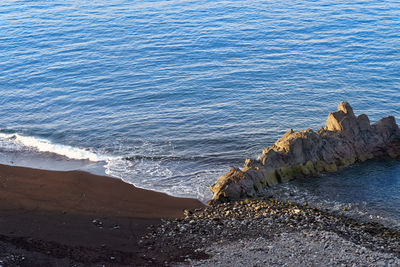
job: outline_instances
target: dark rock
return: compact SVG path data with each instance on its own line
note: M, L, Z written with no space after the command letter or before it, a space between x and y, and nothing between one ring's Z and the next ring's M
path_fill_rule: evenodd
M356 117L350 104L346 102L341 102L338 107L338 111L329 114L325 127L316 132L310 129L295 132L291 129L279 139L270 147L264 148L258 160L246 159L243 169L233 168L220 178L210 188L213 193L213 199L210 204L220 203L245 198L254 197L263 192L265 188L300 177L313 176L326 172L335 172L339 168L346 167L358 161L362 162L372 158L383 157L400 158L400 130L393 116L389 116L371 125L367 115L363 114Z

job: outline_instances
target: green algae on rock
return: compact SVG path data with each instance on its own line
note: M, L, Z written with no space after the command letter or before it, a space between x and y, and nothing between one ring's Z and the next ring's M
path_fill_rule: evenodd
M310 129L295 132L291 129L279 139L270 147L263 149L262 154L257 160L247 159L242 169L233 168L223 175L210 188L213 193L213 198L209 204L213 204L255 196L266 188L284 182L301 177L316 176L322 173L333 172L357 162L363 162L369 159L386 157L395 158L400 157L400 130L393 116L386 117L371 125L368 116L364 114L355 116L352 108L348 102L341 102L338 107L338 111L329 114L325 127L315 132Z

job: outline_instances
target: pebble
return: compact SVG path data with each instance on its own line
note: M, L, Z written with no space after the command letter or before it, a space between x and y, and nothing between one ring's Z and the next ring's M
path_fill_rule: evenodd
M103 226L103 222L97 219L93 219L95 220L92 220L92 223L96 226L100 228L104 227Z

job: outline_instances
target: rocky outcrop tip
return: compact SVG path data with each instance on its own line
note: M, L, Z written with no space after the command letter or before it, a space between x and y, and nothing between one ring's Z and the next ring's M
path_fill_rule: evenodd
M349 103L343 102L338 105L338 111L329 114L325 127L315 132L310 129L295 132L291 129L279 139L270 147L264 148L258 160L246 159L243 169L233 168L217 180L210 188L213 193L213 199L209 202L212 204L256 196L267 188L279 183L285 182L299 177L316 176L325 172L335 172L339 168L344 168L356 162L363 162L368 159L389 157L394 158L400 157L400 130L393 116L386 117L371 125L368 116L363 114L356 117Z

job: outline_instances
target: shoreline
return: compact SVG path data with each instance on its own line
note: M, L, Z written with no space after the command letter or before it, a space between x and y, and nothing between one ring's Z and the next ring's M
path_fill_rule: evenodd
M249 200L243 200L208 206L194 199L172 197L165 194L138 188L112 177L100 176L80 171L49 171L4 165L0 165L0 266L102 266L177 266L243 265L264 265L281 266L285 264L296 266L303 265L329 266L361 264L376 266L400 266L400 232L372 221L366 222L311 206L306 202L302 204L274 199L270 196Z
M14 255L11 264L67 265L72 264L79 266L104 263L110 263L120 265L145 264L153 260L145 255L137 243L138 239L148 231L148 227L161 224L162 219L183 218L183 209L198 209L206 206L199 201L194 199L173 197L166 194L138 188L121 180L110 177L96 175L81 171L52 171L4 165L0 165L0 260L4 263L10 262L10 255ZM180 256L181 251L172 249L168 254L160 255L156 262L166 259L173 259Z

